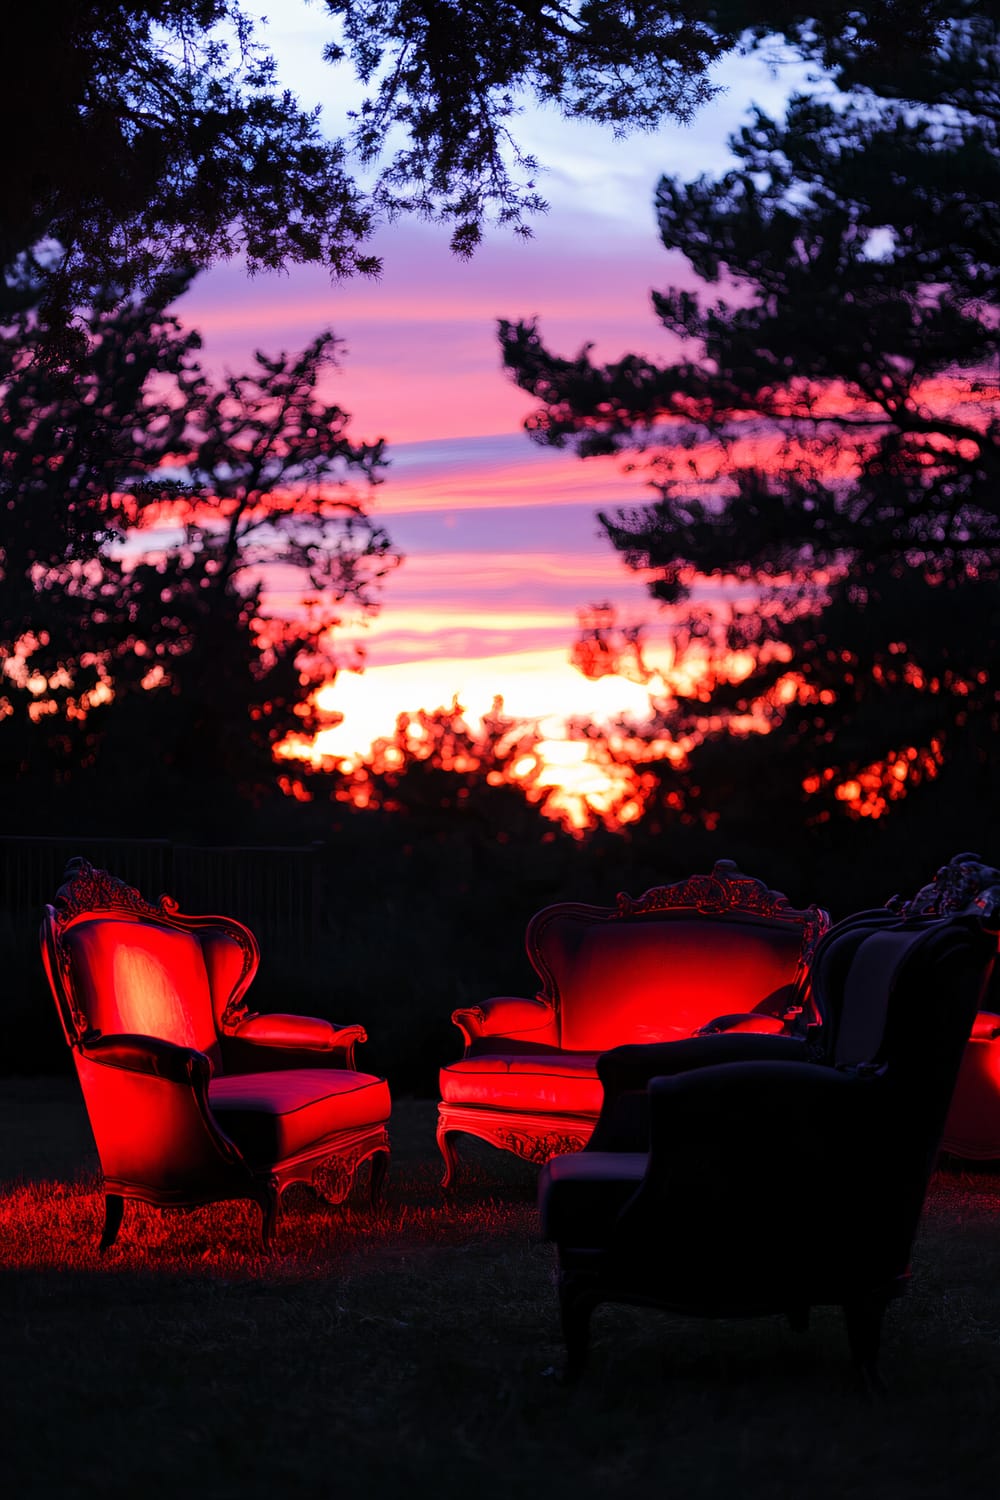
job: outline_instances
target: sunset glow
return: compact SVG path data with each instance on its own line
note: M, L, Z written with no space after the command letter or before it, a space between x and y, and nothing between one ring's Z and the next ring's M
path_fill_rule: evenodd
M374 741L391 737L399 713L407 707L445 708L456 698L471 729L476 730L499 696L509 717L529 722L543 736L530 758L514 763L512 779L530 791L531 800L546 802L546 811L575 827L585 826L594 813L599 816L634 800L638 781L629 767L598 764L586 741L567 738L567 721L578 717L609 724L623 714L640 720L649 712L648 692L639 685L614 677L591 682L567 670L565 653L535 649L495 657L419 659L368 668L362 675L345 673L317 695L317 705L323 712L344 714L343 720L311 741L287 742L283 751L289 758L336 764L350 772ZM625 821L637 813L625 812Z

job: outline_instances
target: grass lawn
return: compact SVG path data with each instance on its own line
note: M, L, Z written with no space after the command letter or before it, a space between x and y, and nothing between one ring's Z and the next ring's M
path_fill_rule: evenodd
M421 1495L479 1500L648 1494L761 1500L765 1497L995 1496L1000 1488L1000 1174L941 1170L935 1177L915 1260L913 1289L887 1316L882 1368L891 1394L874 1402L853 1388L839 1313L821 1309L804 1336L777 1319L710 1323L616 1307L597 1311L590 1369L578 1387L563 1387L551 1248L536 1239L533 1168L469 1141L456 1200L442 1204L432 1102L400 1100L393 1111L393 1155L384 1214L372 1219L365 1206L333 1208L295 1188L284 1198L276 1254L264 1258L257 1249L255 1209L227 1204L183 1214L128 1206L119 1246L102 1258L95 1250L102 1213L96 1159L75 1081L59 1079L0 1079L3 1477L9 1496L387 1497Z

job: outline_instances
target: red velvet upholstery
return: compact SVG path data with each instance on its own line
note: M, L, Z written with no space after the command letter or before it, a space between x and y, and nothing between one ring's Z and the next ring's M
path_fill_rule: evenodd
M655 888L637 900L621 895L614 909L562 902L534 915L525 934L528 956L542 983L535 998L499 996L452 1014L466 1041L464 1056L441 1070L438 1139L445 1162L445 1186L457 1165L451 1138L464 1131L538 1162L583 1145L593 1130L603 1097L595 1060L601 1051L626 1043L676 1043L702 1030L744 1030L802 1035L813 1015L807 969L813 947L829 920L816 906L798 912L780 895L721 860L710 875Z
M987 1011L981 1011L964 1053L953 1100L945 1126L943 1147L951 1154L967 1160L1000 1160L1000 1015Z
M335 1202L346 1196L358 1165L371 1158L373 1196L378 1192L388 1156L389 1091L384 1080L353 1070L353 1049L365 1030L312 1017L250 1014L244 998L260 960L256 941L245 926L227 917L184 917L166 896L154 907L128 886L82 861L72 861L54 905L47 908L41 934L43 960L77 1069L105 1178L106 1217L102 1249L115 1242L127 1198L169 1207L248 1197L261 1205L264 1244L270 1239L280 1193L294 1181L310 1182Z
M223 928L199 928L198 939L202 951L211 998L215 1028L220 1035L226 1034L233 1016L246 1013L246 1006L240 1002L248 984L243 978L246 956L245 944L235 940L234 933ZM231 1002L237 997L235 1007Z
M284 1049L307 1049L318 1052L329 1052L342 1045L345 1032L350 1033L350 1039L364 1041L366 1036L361 1027L340 1028L325 1019L280 1013L248 1015L236 1027L234 1035L242 1041Z
M510 1040L529 1043L540 1048L559 1046L558 1012L544 1000L516 997L496 996L488 999L478 1006L454 1011L451 1019L462 1031L470 1045L483 1038L501 1037L506 1041Z

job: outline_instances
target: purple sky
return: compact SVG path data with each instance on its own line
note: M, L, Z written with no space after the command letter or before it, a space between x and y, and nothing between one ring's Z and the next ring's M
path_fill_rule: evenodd
M566 124L553 113L533 112L525 117L522 139L550 169L538 183L552 204L527 244L495 229L471 262L456 261L448 252L446 232L408 219L383 230L375 246L386 267L380 280L332 284L319 268L248 279L236 264L205 273L180 305L180 314L204 334L206 364L238 370L254 350L295 349L326 326L346 340L344 357L330 393L352 416L355 437L386 437L392 468L378 492L377 514L407 559L388 579L379 616L363 631L368 663L363 676L341 673L327 698L346 717L324 747L334 753L353 753L391 729L397 712L448 704L456 694L474 719L501 693L509 713L545 717L555 739L560 716L642 710L643 693L624 681L586 682L567 661L579 607L608 598L630 619L654 614L641 587L597 534L595 510L645 498L641 481L607 460L587 462L537 447L519 430L531 403L500 372L495 319L537 316L548 344L569 355L590 339L606 359L629 351L664 356L669 342L649 311L649 290L688 280L684 262L665 253L657 239L651 199L662 170L693 175L725 164L724 140L752 99L775 109L801 70L771 75L760 62L742 61L726 70L727 93L689 126L618 142L594 126ZM306 103L336 100L343 109L357 102L357 88L319 60L330 26L320 6L284 0L265 8L281 74Z

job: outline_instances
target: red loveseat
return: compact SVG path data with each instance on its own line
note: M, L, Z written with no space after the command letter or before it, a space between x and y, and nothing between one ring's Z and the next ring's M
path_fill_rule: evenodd
M438 1142L445 1164L444 1187L450 1185L457 1163L453 1137L465 1132L537 1163L584 1146L600 1112L602 1090L595 1067L599 1053L622 1044L671 1041L714 1029L802 1034L813 1017L808 970L816 943L829 924L828 914L815 905L797 911L782 894L739 872L731 861L719 861L711 872L652 889L636 900L622 893L613 909L566 902L539 911L528 924L525 948L542 984L535 998L499 996L452 1015L466 1042L463 1057L441 1069Z

